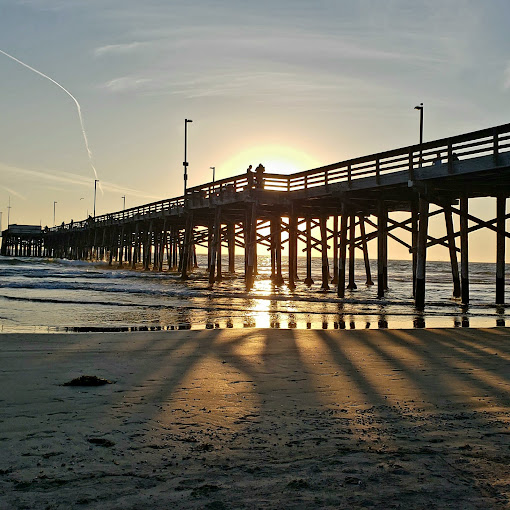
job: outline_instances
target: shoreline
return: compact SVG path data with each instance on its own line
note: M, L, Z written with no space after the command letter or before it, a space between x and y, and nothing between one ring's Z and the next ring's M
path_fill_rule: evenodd
M510 333L507 328L489 328L313 330L244 328L120 333L88 333L72 334L0 334L0 507L5 508L160 508L172 505L177 508L506 508L510 506ZM61 386L79 375L95 375L116 382L99 388Z

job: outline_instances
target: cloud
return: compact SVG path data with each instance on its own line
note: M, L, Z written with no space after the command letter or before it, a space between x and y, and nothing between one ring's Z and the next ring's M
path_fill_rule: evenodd
M100 57L111 54L125 54L130 53L139 49L142 47L146 47L149 43L145 42L134 41L129 43L114 44L102 46L94 49L93 53L95 57Z
M0 170L13 173L17 175L24 174L22 175L30 176L32 181L35 180L46 181L70 184L90 189L91 185L91 179L87 177L82 176L68 172L56 172L44 171L22 168L11 166L0 162ZM157 196L144 193L139 190L134 189L101 180L102 187L105 191L120 192L128 194L132 196L150 200L161 200L161 196ZM4 188L16 196L25 199L22 195L5 187Z
M133 91L144 89L154 81L148 78L144 78L135 76L124 76L122 77L116 78L109 81L102 85L102 87L114 93L120 92Z
M26 200L26 197L20 193L6 186L1 186L2 189L6 190L9 194L19 198L23 200Z
M510 89L510 61L509 63L508 61L507 66L504 72L504 89Z

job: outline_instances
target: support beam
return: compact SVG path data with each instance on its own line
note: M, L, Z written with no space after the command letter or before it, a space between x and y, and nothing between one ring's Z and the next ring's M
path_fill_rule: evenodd
M279 214L275 220L275 239L274 246L275 252L276 272L274 282L277 286L283 285L284 281L282 273L282 243L281 234L282 230L281 226L282 220Z
M448 239L450 260L453 282L453 297L458 298L461 296L460 280L455 241L452 213L450 206L445 206L444 211L446 228Z
M288 286L292 291L296 287L295 283L297 268L297 239L298 219L296 215L291 212L289 219L289 250L288 263L289 277Z
M337 293L338 297L343 298L345 297L345 276L346 266L347 244L348 218L346 211L345 204L342 204L341 226L340 233L340 245L338 267L338 284Z
M245 256L246 260L245 283L247 289L252 289L254 282L255 251L257 219L257 207L255 203L253 203L246 209L245 232Z
M217 272L216 281L221 283L222 279L222 235L221 220L220 216L218 227L217 243L216 254L217 252L216 258ZM217 207L220 209L220 206Z
M461 249L461 302L466 305L469 303L469 269L468 246L468 199L466 195L460 199L460 227Z
M181 253L181 279L184 280L188 279L188 275L191 257L192 253L193 231L193 213L194 212L190 211L186 219L186 223Z
M215 275L217 259L218 251L218 245L220 244L221 228L221 207L217 205L215 212L214 224L212 229L211 250L209 264L209 284L211 285L217 280Z
M378 289L377 296L380 298L384 297L386 288L385 268L387 265L387 223L387 210L383 200L380 200L378 204L378 229L377 233L378 249L377 265L378 271Z
M227 225L227 233L228 251L229 271L230 275L235 273L235 223L230 221Z
M338 240L338 227L339 229L338 215L335 214L333 218L333 232L332 236L333 238L333 273L332 284L336 285L338 282L338 251L339 247Z
M413 291L413 297L416 298L416 280L417 264L418 242L418 230L419 208L419 203L415 199L411 203L411 243L412 265Z
M357 288L355 281L355 234L356 218L353 214L349 218L349 260L348 289L353 290Z
M328 255L327 251L328 245L327 221L328 217L325 216L320 218L321 244L322 270L322 283L321 287L323 291L329 290L329 268Z
M360 216L359 220L361 241L364 259L364 262L366 274L366 280L365 284L368 286L374 285L371 275L371 270L367 242L365 224L365 216Z
M311 220L309 216L306 219L306 277L304 282L307 286L311 286L314 282L312 278L312 264L311 253L312 249Z
M505 229L506 201L506 196L497 196L497 227L498 231L497 235L496 258L496 304L504 304L505 300L505 236L503 233Z
M425 305L425 285L426 263L427 236L428 232L429 202L420 196L419 205L419 228L418 235L417 258L416 281L415 305L418 310L423 310Z

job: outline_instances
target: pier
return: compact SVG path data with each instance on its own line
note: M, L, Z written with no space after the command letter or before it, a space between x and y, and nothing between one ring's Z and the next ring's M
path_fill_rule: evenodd
M271 278L275 285L287 285L291 290L299 279L312 286L311 254L320 254L322 261L321 291L329 291L334 285L338 298L344 298L346 290L355 290L358 285L375 285L374 293L382 299L390 286L387 270L389 238L408 248L412 256L413 290L416 308L423 309L426 301L426 269L427 249L438 244L448 250L451 266L451 287L453 296L465 304L469 304L469 233L483 228L496 232L495 259L496 265L495 304L505 304L505 241L510 235L506 228L506 203L510 187L510 123L495 127L348 160L289 175L264 172L247 173L190 188L185 195L35 232L17 232L14 224L2 233L1 255L52 257L85 260L107 260L111 266L176 271L185 280L196 265L196 246L205 247L208 252L208 275L210 284L220 281L226 272L244 274L247 290L252 287L257 271L257 252L265 249L271 254ZM469 212L469 200L482 197L494 198L494 219L482 220ZM437 215L444 219L445 236L433 237L429 230L429 218ZM368 246L372 242L377 244L377 275L371 275ZM300 248L306 256L305 274L298 274L297 263ZM365 275L355 275L355 256L364 258ZM236 248L244 250L244 267L235 267ZM288 266L283 268L282 251L286 246L288 255ZM228 267L222 267L222 249L228 254ZM458 218L459 228L455 228L454 216Z

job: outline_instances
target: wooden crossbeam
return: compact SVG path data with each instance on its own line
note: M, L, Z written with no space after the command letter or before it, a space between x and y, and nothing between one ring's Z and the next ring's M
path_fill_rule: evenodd
M474 226L469 227L467 231L469 233L479 230L485 227L496 232L499 232L507 237L510 237L510 234L505 231L501 231L494 227L489 226L497 222L497 218L486 221L478 220L478 224ZM427 247L432 246L448 238L445 236L438 239L437 242L427 244ZM453 237L460 237L460 232L455 232ZM510 213L505 214L505 220L510 218ZM471 215L467 215L468 217Z

